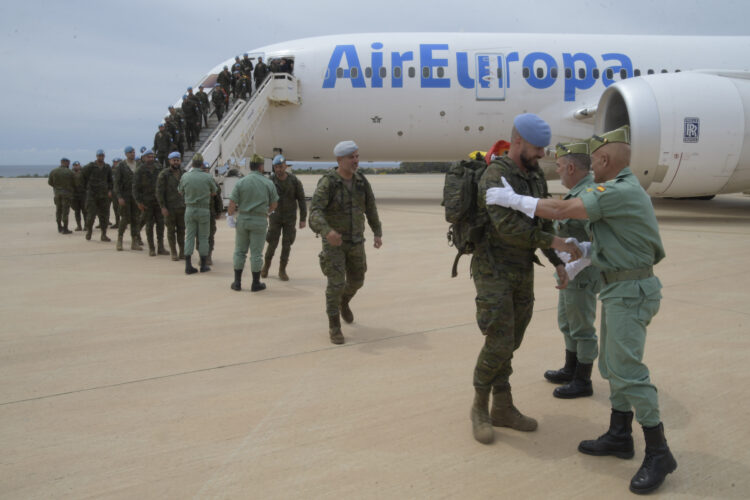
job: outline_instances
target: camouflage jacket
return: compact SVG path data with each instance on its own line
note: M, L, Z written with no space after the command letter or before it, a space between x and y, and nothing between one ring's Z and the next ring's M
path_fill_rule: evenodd
M84 199L86 190L85 182L83 176L82 169L77 172L73 171L74 177L74 198L79 199Z
M204 91L198 91L195 95L200 103L201 104L201 108L204 113L208 112L209 106L209 99L208 94Z
M171 168L165 168L158 174L156 185L156 198L161 208L165 208L169 210L185 210L185 204L182 196L178 190L179 181L183 173L181 169L177 169L177 176Z
M502 187L501 177L504 177L517 193L538 198L549 198L546 180L541 170L524 172L506 155L493 161L487 168L479 181L478 190L478 209L487 213L490 221L485 234L485 240L496 264L504 263L515 266L527 266L534 262L539 263L534 251L539 247L554 266L562 263L550 247L555 235L552 221L536 217L532 219L517 211L495 205L486 206L485 193L489 187Z
M373 193L370 185L366 178L360 173L356 172L352 180L352 189L348 189L335 167L321 177L317 185L311 204L309 224L313 231L325 237L331 229L341 234L344 241L355 243L364 242L364 223L366 218L375 236L382 237L382 231Z
M91 162L81 169L86 189L86 194L89 199L94 198L107 198L113 187L112 170L110 164L104 163L101 167L95 162Z
M224 211L223 200L221 193L221 188L214 178L214 182L216 186L216 195L211 198L210 207L210 212L213 217L215 217L220 214Z
M133 180L133 198L137 203L150 206L158 203L156 196L156 182L161 169L155 161L150 167L143 163L136 171Z
M172 138L168 132L167 133L166 126L164 131L159 131L155 134L154 139L153 150L156 155L161 156L166 155L171 152Z
M73 196L75 188L75 175L69 168L61 166L51 171L48 177L48 183L53 189L54 195L60 195Z
M135 175L124 159L113 170L113 198L117 199L122 198L126 200L132 199L132 190L134 175Z
M305 199L304 189L300 180L293 174L287 172L287 178L283 181L274 175L271 178L276 188L279 197L278 206L269 219L269 223L295 223L297 216L297 208L299 205L300 221L306 221L307 217L307 207Z

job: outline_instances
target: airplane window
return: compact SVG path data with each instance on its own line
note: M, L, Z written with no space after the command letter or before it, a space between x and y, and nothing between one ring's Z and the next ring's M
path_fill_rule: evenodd
M385 67L380 67L379 71L379 75L381 78L385 78L387 75L387 71Z
M541 79L544 78L544 72L543 68L537 68L536 71L537 78Z
M402 75L401 74L401 68L397 66L398 67L394 67L393 72L393 77L399 79L401 79Z
M365 77L367 78L371 78L372 74L372 70L370 67L366 67L365 70Z
M578 72L579 76L579 79L585 79L586 77L586 72L585 68L579 68Z
M613 79L613 70L610 68L608 68L606 74L608 79Z
M430 78L430 71L429 67L426 67L426 66L422 68L422 77L426 79L429 78Z
M571 79L572 77L572 72L571 68L565 68L565 78L567 79Z
M336 69L336 74L337 78L343 78L344 71L343 68L340 67Z
M550 71L550 74L552 78L556 79L558 75L558 72L556 67L552 67Z
M437 77L440 78L444 77L444 68L442 67L438 67L437 70Z
M352 79L354 79L358 77L358 71L357 67L352 67L350 70L350 74Z
M592 70L592 75L594 79L598 79L600 75L598 68L596 68Z
M528 67L524 67L523 70L523 78L528 79L530 75L530 71Z
M641 74L640 69L635 69L634 72L634 76L638 77Z
M661 72L662 73L666 73L669 72L665 69L662 69Z
M681 70L680 69L676 69L675 72L681 72Z
M653 69L649 69L647 72L647 74L652 75L650 74L654 74L654 70Z
M622 79L626 79L627 77L627 72L624 68L620 70L620 78Z
M414 67L410 67L408 70L408 75L410 78L414 78L415 76L416 71Z

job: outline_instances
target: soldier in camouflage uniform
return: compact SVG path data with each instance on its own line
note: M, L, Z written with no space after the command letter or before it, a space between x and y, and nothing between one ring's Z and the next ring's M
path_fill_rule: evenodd
M140 214L132 195L133 180L137 165L135 159L135 151L132 146L128 146L124 149L125 157L113 170L113 181L114 203L120 207L120 222L118 228L118 236L116 246L117 251L123 251L123 236L129 224L130 226L131 238L131 250L142 250L142 246L139 244Z
M162 169L157 178L156 195L167 230L167 237L170 249L171 261L177 261L184 258L185 228L185 204L182 196L177 189L182 175L181 158L178 152L171 152L168 158L170 168ZM179 254L176 252L179 245Z
M112 210L115 216L115 223L110 225L111 228L116 229L119 227L120 215L120 206L116 201L112 203L111 202ZM116 168L122 160L121 158L115 157L111 165L113 174L113 183L114 181L114 172ZM108 219L109 222L109 216Z
M62 234L70 234L73 232L68 229L68 220L71 202L75 189L75 183L74 174L69 168L70 161L66 158L62 158L59 167L51 171L48 177L48 183L53 189L54 197L54 201L56 208L56 219L58 232Z
M279 278L283 281L289 280L286 270L292 245L295 241L296 233L297 208L299 205L300 219L300 229L306 228L307 210L304 191L302 184L294 174L287 172L287 165L285 159L282 155L276 155L272 162L274 174L271 178L279 195L278 208L269 216L269 225L266 237L267 244L264 265L261 271L261 278L267 277L270 266L281 235L283 233L279 272Z
M208 117L210 106L209 98L207 94L204 90L204 86L200 84L199 91L195 94L200 103L201 110L204 126L208 126Z
M188 150L193 150L197 139L198 129L196 126L196 122L199 118L199 113L198 106L193 97L186 94L183 96L181 108L182 113L185 122L184 126L185 132L185 137Z
M92 235L94 220L98 215L101 229L101 241L107 242L111 241L106 235L109 213L109 205L112 193L113 183L111 166L104 161L105 156L104 151L100 149L96 154L96 161L88 163L82 170L83 179L86 186L87 213L86 228L86 239L90 240Z
M160 166L166 166L167 156L172 150L172 138L166 128L165 124L161 123L158 127L158 132L155 134L154 139L153 149Z
M221 85L214 86L211 96L211 100L214 106L215 111L218 121L221 121L227 104L227 93Z
M226 96L228 96L230 92L232 85L232 76L229 70L228 66L224 66L222 71L217 77L217 81L218 85L222 87Z
M511 362L514 351L520 347L526 328L531 320L534 299L533 288L534 275L533 266L540 263L534 251L539 247L558 272L561 287L565 287L568 281L564 264L551 248L581 256L577 247L554 235L553 222L543 219L530 219L515 211L497 206L486 206L483 194L489 187L500 185L503 176L520 192L543 198L548 197L547 185L543 172L538 165L551 136L549 125L536 115L525 114L515 117L508 154L491 162L480 179L478 187L478 207L480 216L485 215L488 221L483 240L474 252L471 264L471 272L476 288L476 317L479 328L484 336L484 345L477 359L473 380L475 398L470 414L475 440L487 444L494 440L493 426L501 426L523 431L534 431L537 427L537 421L521 414L513 404L509 379L512 372ZM488 408L490 392L493 396L491 413Z
M326 310L329 320L329 334L332 344L344 344L344 339L341 329L339 314L350 324L354 319L349 303L357 290L363 286L367 267L364 244L364 229L365 217L374 234L374 248L382 247L382 230L372 189L366 178L357 171L359 159L358 146L352 141L342 141L333 150L339 165L322 176L318 183L312 200L309 220L311 229L322 237L322 251L319 256L321 268L328 281L326 292Z
M157 233L158 255L169 255L163 245L164 229L164 222L159 204L156 195L156 182L161 169L155 161L155 156L152 150L147 150L142 155L143 164L136 170L133 182L133 197L142 215L146 228L146 233L150 256L157 256L157 250L154 243L154 225L156 225Z
M81 222L81 217L83 213L84 223L86 219L85 200L85 193L86 189L83 178L80 162L74 160L73 164L74 182L74 191L71 204L71 208L74 210L77 227L76 227L75 231L82 231L83 229Z
M259 57L253 73L254 79L255 81L256 91L261 85L265 79L269 71L268 67L263 61L262 57Z

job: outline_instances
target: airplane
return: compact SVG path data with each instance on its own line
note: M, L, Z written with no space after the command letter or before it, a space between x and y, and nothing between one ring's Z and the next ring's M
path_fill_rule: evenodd
M293 60L293 74L271 74L249 100L237 102L200 150L215 167L257 153L268 158L282 149L287 159L298 161L333 161L333 145L348 138L359 144L361 161L455 161L475 150L487 150L496 140L510 138L513 118L519 113L534 112L549 122L554 137L542 165L549 179L554 177L554 143L584 139L629 123L631 128L632 170L652 197L703 197L750 190L750 59L750 37L713 37L614 35L470 33L366 33L304 38L249 50L252 60L286 58ZM224 65L232 67L232 58L211 69L199 82L211 89Z

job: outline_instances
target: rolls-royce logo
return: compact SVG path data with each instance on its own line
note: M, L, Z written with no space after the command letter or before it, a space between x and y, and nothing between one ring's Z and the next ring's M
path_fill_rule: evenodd
M684 120L684 127L683 142L688 143L697 143L699 139L700 120L696 117L686 117Z

